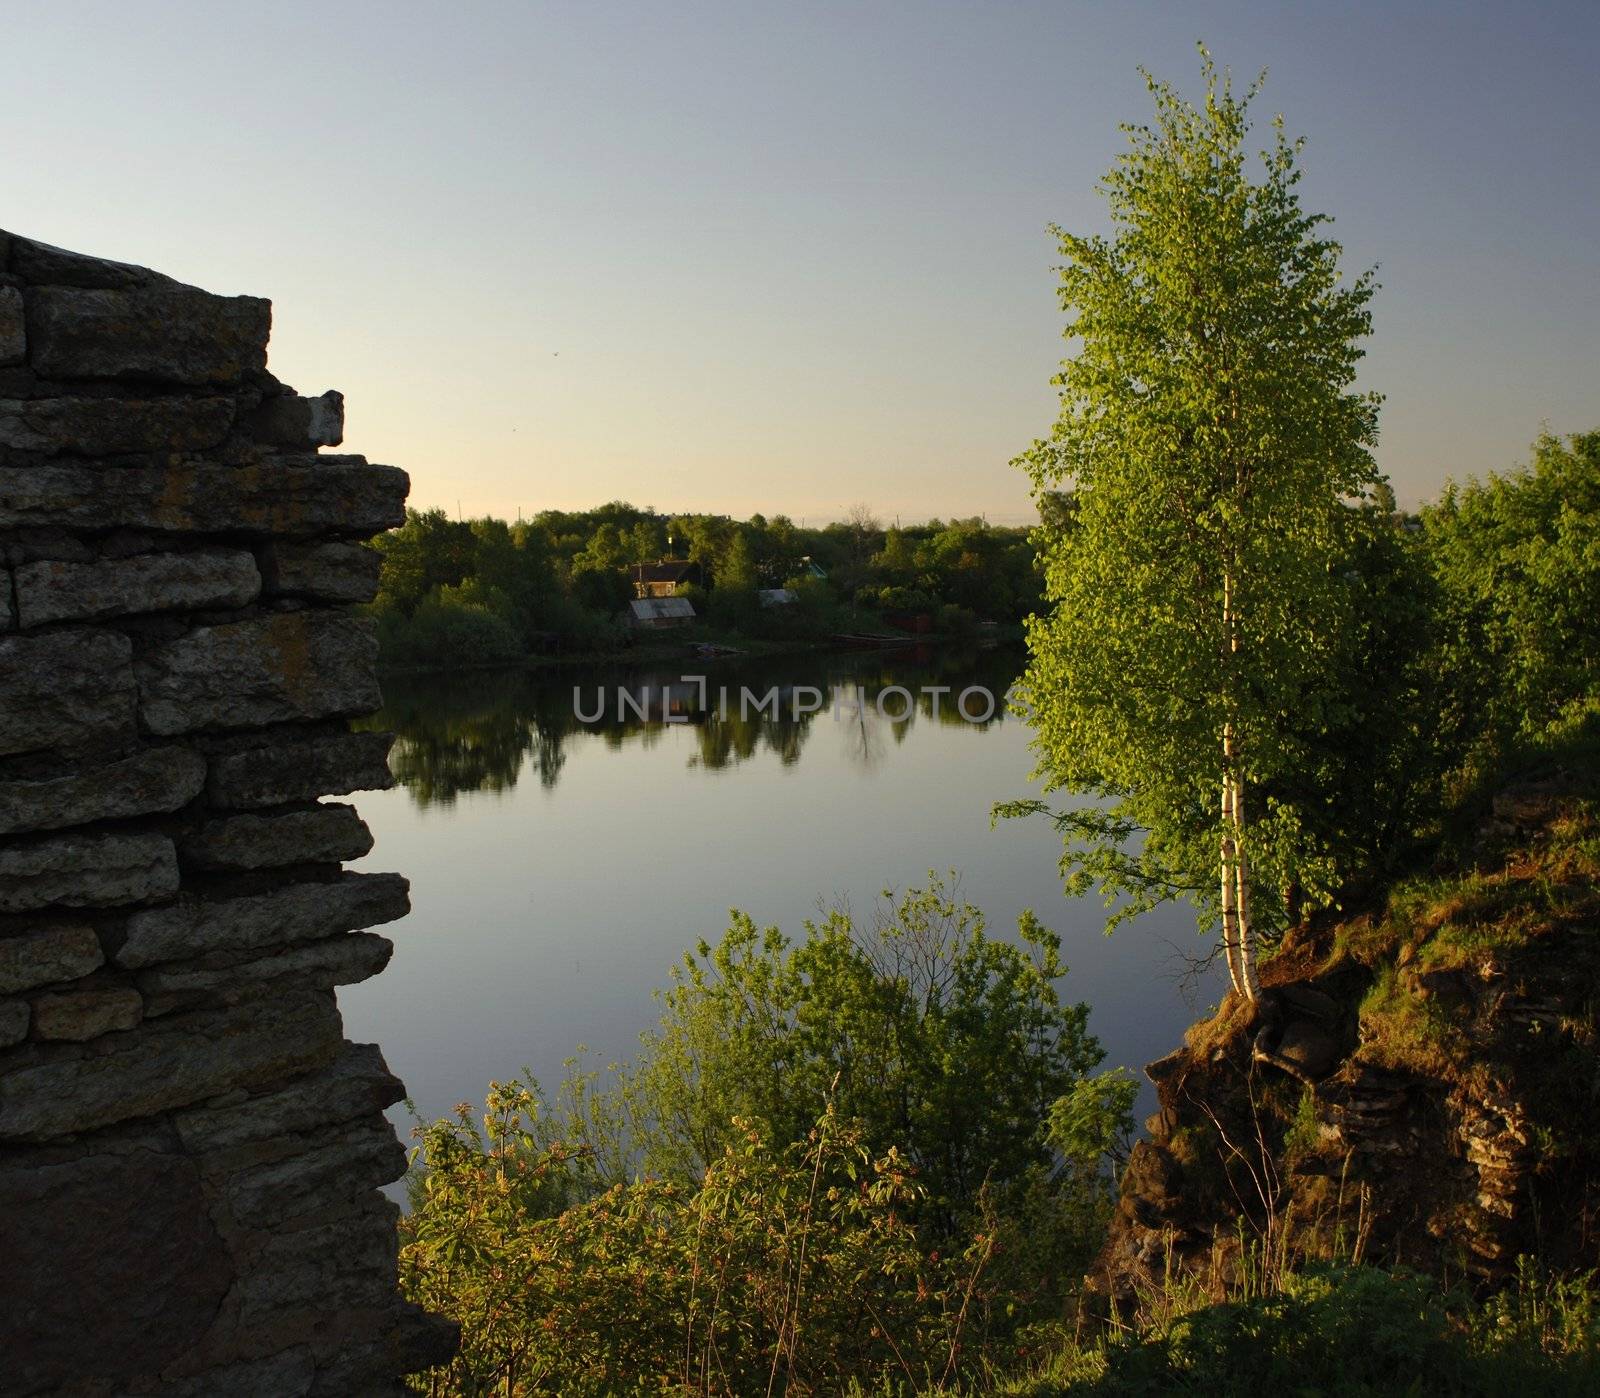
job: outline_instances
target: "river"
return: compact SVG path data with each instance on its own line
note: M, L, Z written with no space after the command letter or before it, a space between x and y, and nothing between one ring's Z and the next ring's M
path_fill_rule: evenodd
M385 682L385 708L371 723L399 734L391 759L397 786L355 797L377 840L373 853L354 868L402 871L411 881L413 913L384 931L397 945L385 974L340 993L349 1038L380 1043L424 1119L481 1099L488 1081L528 1070L550 1088L580 1045L599 1063L631 1054L656 1013L651 994L695 942L720 938L732 907L798 935L804 920L837 901L866 913L882 890L923 883L931 870L958 872L962 896L986 913L991 934L1010 932L1027 907L1063 937L1064 998L1087 1001L1109 1065L1139 1066L1174 1047L1186 1025L1220 997L1217 975L1185 976L1187 959L1204 950L1188 907L1160 908L1106 937L1100 901L1062 896L1056 833L1039 817L990 824L991 803L1032 794L1028 727L985 699L1003 695L1022 667L1020 650L999 646L972 650L926 649L450 676ZM410 1114L393 1110L405 1137ZM1147 1085L1139 1114L1154 1109Z

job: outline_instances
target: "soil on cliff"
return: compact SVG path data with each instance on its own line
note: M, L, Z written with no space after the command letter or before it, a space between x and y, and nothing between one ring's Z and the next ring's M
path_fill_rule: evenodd
M1261 968L1265 994L1255 1008L1230 998L1173 1053L1147 1067L1161 1104L1130 1159L1112 1228L1090 1278L1090 1292L1125 1305L1179 1275L1223 1291L1258 1270L1335 1257L1415 1268L1446 1278L1501 1280L1529 1253L1553 1268L1594 1267L1600 1262L1600 768L1588 749L1524 770L1479 804L1456 856L1436 853L1429 871L1399 882L1361 915L1323 918L1294 929Z

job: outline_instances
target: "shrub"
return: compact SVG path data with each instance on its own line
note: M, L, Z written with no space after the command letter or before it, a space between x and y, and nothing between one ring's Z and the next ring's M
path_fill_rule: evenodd
M466 1109L426 1131L429 1169L414 1192L415 1211L401 1224L401 1281L408 1297L461 1323L462 1347L448 1368L421 1379L428 1392L467 1395L507 1394L622 1395L670 1391L716 1393L836 1393L851 1379L874 1383L892 1378L919 1386L957 1376L977 1360L963 1348L963 1332L982 1307L993 1234L978 1231L964 1250L944 1259L924 1251L910 1222L921 1189L898 1152L875 1155L827 1108L802 1142L777 1150L749 1123L736 1124L729 1144L696 1187L651 1178L615 1185L591 1199L551 1213L569 1194L571 1154L539 1144L537 1100L519 1083L493 1087L481 1134Z
M434 589L408 618L399 612L384 612L379 619L379 641L386 663L402 666L412 665L454 668L501 665L515 662L524 652L515 625L500 611L498 595L470 581L458 587L445 586Z

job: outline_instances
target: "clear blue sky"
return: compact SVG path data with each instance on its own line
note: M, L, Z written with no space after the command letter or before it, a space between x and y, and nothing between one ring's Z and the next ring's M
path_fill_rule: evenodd
M620 497L667 507L834 517L860 499L887 516L988 512L992 520L1026 516L1026 486L1006 462L1053 418L1050 375L1063 349L1047 225L1104 226L1094 183L1121 146L1116 124L1148 113L1138 63L1194 87L1197 37L1240 76L1271 69L1260 110L1308 137L1306 203L1334 214L1351 269L1382 263L1366 383L1387 393L1380 458L1405 501L1432 492L1443 478L1512 464L1544 423L1559 433L1600 426L1600 2L1539 4L623 3L85 3L16 1L4 7L4 226L52 242L147 264L218 291L266 294L276 302L272 368L303 391L345 390L349 448L411 470L414 503L505 514Z

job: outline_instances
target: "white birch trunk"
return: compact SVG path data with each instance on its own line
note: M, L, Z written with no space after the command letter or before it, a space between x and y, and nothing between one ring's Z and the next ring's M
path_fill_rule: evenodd
M1246 998L1253 1003L1260 998L1261 989L1257 972L1257 941L1250 915L1249 855L1244 836L1245 820L1243 785L1235 770L1233 800L1236 889L1235 905L1238 928L1240 978Z
M1231 983L1236 994L1245 995L1245 988L1241 976L1236 905L1237 882L1234 869L1233 810L1233 795L1229 757L1231 742L1231 728L1225 728L1223 744L1224 750L1224 770L1221 799L1220 890L1223 946Z
M1256 946L1249 913L1248 857L1244 840L1245 824L1242 781L1239 774L1239 753L1233 722L1225 720L1222 737L1223 773L1220 889L1224 948L1234 992L1253 1003L1260 997L1260 987L1256 969ZM1233 607L1233 574L1223 571L1223 621L1229 656L1240 650L1237 623Z

